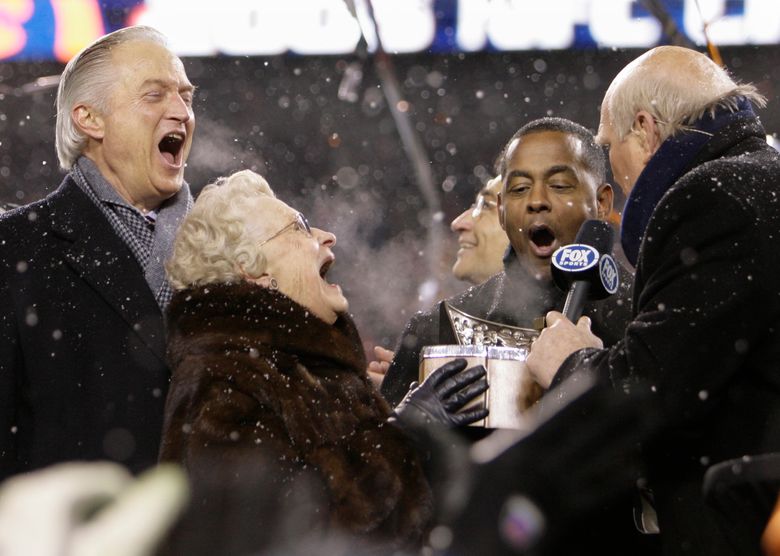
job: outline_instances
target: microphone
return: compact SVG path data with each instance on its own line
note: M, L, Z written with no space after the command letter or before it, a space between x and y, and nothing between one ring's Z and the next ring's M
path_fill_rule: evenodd
M614 242L614 234L611 226L605 221L592 219L584 221L579 230L574 243L560 247L553 253L551 271L553 279L558 288L568 292L563 310L564 316L574 323L580 318L586 301L606 298L617 291L619 283L618 267L611 255Z

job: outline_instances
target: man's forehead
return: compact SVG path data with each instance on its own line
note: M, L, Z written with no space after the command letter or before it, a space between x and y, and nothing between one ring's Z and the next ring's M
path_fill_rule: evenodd
M177 79L170 76L164 77L150 77L142 81L139 85L141 88L152 85L156 85L166 87L175 88L179 90L194 90L195 88L189 81L185 75L183 79Z
M193 87L187 76L183 62L164 45L149 41L131 41L117 46L112 52L113 58L118 68L129 76L144 81L151 79L174 82L181 87Z
M173 59L172 60L173 65L176 69L178 75L179 81L179 86L187 86L191 88L194 88L187 75L185 67L182 61L177 55L171 54Z
M600 119L596 136L594 138L596 144L601 145L608 145L610 141L609 137L612 131L611 121L610 123L609 117L606 110L602 111Z
M602 129L607 125L611 124L610 112L613 104L613 92L609 89L603 98L599 108L599 134L603 134Z
M584 147L582 139L570 133L554 130L545 130L530 133L513 141L508 151L509 155L508 163L511 167L513 159L517 158L528 149L533 149L535 156L530 160L534 162L544 160L545 165L552 166L569 164L572 160L578 162L582 160L584 155ZM542 157L538 157L541 152Z
M492 197L496 197L501 190L502 186L502 181L499 177L491 180L487 182L483 188L477 193L476 197L478 198L481 196Z

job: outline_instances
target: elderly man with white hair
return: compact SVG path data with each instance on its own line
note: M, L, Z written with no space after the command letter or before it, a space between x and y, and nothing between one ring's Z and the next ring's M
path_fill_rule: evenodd
M195 126L192 104L194 91L181 62L167 47L165 37L149 27L130 27L99 38L71 60L62 74L57 99L56 147L61 167L68 173L58 189L43 200L5 213L0 220L0 381L0 478L62 461L106 459L120 462L136 473L155 463L159 447L164 403L170 373L166 364L162 311L171 295L163 270L178 224L192 202L183 174Z
M619 344L603 350L599 339L590 332L588 319L572 324L559 313L547 314L548 327L536 342L526 363L542 386L554 390L566 377L590 370L631 395L642 384L653 393L646 413L658 432L645 445L648 484L654 494L665 554L734 554L702 498L702 476L709 465L733 458L777 450L780 445L780 263L776 241L780 234L780 157L765 141L765 132L752 108L765 102L752 85L736 83L728 73L699 52L669 46L652 49L629 64L612 82L603 101L598 140L607 147L615 178L628 196L622 219L621 241L628 260L636 266L632 320Z

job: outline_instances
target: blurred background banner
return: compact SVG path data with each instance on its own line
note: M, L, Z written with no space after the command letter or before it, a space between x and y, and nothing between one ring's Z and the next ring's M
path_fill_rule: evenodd
M604 91L615 74L642 51L657 44L683 44L706 52L708 40L719 48L725 66L741 80L754 82L770 102L760 115L770 137L779 130L778 89L780 82L780 2L773 0L370 0L167 0L0 0L0 204L27 204L53 191L62 179L54 149L54 102L58 77L68 59L99 35L132 24L153 25L169 37L172 49L182 56L190 80L198 86L195 101L197 129L185 176L195 192L217 177L247 167L264 175L281 198L304 211L312 224L337 233L337 262L329 276L343 286L367 346L379 343L391 347L412 312L467 287L449 275L457 247L448 226L492 175L492 164L507 139L526 121L547 115L567 117L595 130ZM420 164L415 165L400 132L399 114L405 118L428 165L435 196L420 186ZM379 44L390 57L398 88L396 96L389 95L377 52ZM361 26L350 11L371 6L375 25Z
M709 22L710 39L718 45L773 44L780 42L780 3L773 0L546 0L542 3L525 0L371 0L380 35L386 51L400 54L581 48L650 47L668 40L668 30L658 14L662 12L691 42L704 43L703 19ZM104 33L132 24L152 25L170 37L173 50L182 56L244 55L265 56L289 52L304 55L343 55L354 51L361 36L360 29L344 0L12 0L1 0L0 5L0 59L25 60L54 59L65 62L83 46Z

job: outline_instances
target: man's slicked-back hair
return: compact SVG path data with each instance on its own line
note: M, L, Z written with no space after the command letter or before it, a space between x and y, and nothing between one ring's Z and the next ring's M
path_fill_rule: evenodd
M505 176L507 167L507 153L516 140L529 134L549 131L570 135L581 140L582 146L582 160L586 168L595 179L597 185L603 184L606 179L606 158L603 148L596 143L593 133L581 125L568 119L557 117L544 117L527 123L523 126L508 140L495 163L495 170L498 175Z
M69 61L60 78L56 103L56 129L55 144L60 166L66 171L70 170L86 145L88 139L76 126L71 114L74 105L82 102L92 106L103 112L107 112L111 88L117 76L112 67L112 50L120 45L135 41L156 43L168 48L167 39L162 33L148 26L134 26L118 30L101 37L85 48Z

